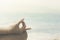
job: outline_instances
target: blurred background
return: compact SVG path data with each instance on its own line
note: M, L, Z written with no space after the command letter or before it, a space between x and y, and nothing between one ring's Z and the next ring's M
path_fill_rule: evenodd
M10 27L7 27L11 24L13 24L19 21L23 18L25 18L25 20L27 27L31 27L32 29L26 32L28 32L28 40L52 40L57 39L58 40L60 37L60 0L0 0L0 29L7 29Z

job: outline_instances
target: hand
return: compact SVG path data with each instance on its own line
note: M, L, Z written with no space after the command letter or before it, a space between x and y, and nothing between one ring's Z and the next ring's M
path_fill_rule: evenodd
M23 20L22 18L20 22L23 22L24 21L24 17Z

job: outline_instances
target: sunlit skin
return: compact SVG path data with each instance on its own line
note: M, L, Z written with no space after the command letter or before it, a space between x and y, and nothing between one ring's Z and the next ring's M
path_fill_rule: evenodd
M26 25L23 18L21 21L20 21L16 24L14 26L11 30L0 30L0 37L2 35L4 37L0 38L0 40L4 39L2 40L10 40L8 39L13 40L27 40L28 35L26 31L26 30L30 30L32 28L26 28ZM22 27L20 29L19 27L20 23L22 23ZM14 38L15 36L16 38L17 39ZM16 36L16 34L17 34L17 35ZM8 35L8 36L7 37L7 35ZM5 37L7 38L4 38Z
M11 30L0 30L0 34L7 34L16 33L20 33L27 30L30 30L32 28L26 28L26 25L23 18L21 21L20 21L16 24L15 24ZM20 23L22 23L22 27L20 29L19 27Z

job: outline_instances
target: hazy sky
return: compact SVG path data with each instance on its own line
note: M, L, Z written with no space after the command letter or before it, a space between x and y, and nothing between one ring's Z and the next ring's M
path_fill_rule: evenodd
M60 0L0 0L0 13L17 13L15 12L24 13L60 13Z

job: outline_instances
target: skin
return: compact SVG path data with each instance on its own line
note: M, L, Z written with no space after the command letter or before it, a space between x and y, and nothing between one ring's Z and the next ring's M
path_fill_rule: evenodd
M26 28L26 25L23 18L21 21L20 21L16 24L14 26L11 30L0 30L0 34L1 34L5 35L9 34L11 36L6 36L6 39L4 36L4 39L0 38L0 40L10 40L8 39L12 40L27 40L27 35L28 37L26 30L30 30L32 28ZM22 27L20 29L19 27L20 23L22 23ZM15 34L15 35L11 35L11 34ZM18 34L19 34L20 35L18 35ZM1 36L2 35L0 35L0 36ZM14 36L14 37L13 38L13 36ZM16 39L15 38L16 36ZM17 35L16 35L16 34L17 34Z

